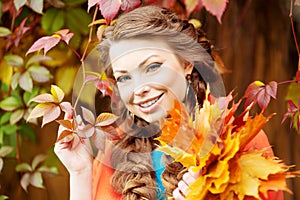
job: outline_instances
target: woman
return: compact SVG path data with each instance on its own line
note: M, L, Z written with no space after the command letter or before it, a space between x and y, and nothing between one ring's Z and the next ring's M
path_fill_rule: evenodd
M196 106L201 106L204 99L207 85L209 85L213 96L219 96L224 95L224 88L215 69L210 54L210 45L201 31L195 29L191 24L178 18L174 13L162 8L150 6L136 9L121 16L113 26L107 28L104 34L104 39L99 46L102 64L107 67L108 76L111 73L117 83L116 96L120 100L112 104L111 111L122 118L117 123L119 132L122 132L121 139L115 142L106 141L104 146L95 159L91 156L91 148L89 142L85 141L79 145L67 146L61 143L56 143L55 152L66 167L70 174L70 199L124 199L128 200L141 199L165 199L169 196L174 196L175 199L183 199L187 192L186 188L198 175L188 171L179 163L173 162L170 158L155 150L158 144L155 139L160 133L157 121L167 116L167 111L171 109L175 100L183 102L192 115ZM263 132L257 136L247 147L263 148L270 146Z

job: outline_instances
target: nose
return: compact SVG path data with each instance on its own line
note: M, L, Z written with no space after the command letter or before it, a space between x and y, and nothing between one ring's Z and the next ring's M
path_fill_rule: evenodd
M148 91L149 93L151 88L147 85L143 85L135 89L134 90L134 94L138 96L142 96L148 93Z

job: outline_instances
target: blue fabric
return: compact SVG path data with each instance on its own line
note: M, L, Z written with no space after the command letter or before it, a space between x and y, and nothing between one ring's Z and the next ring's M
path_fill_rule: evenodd
M157 200L166 200L166 198L164 194L165 189L162 183L161 176L162 172L164 171L165 167L162 160L162 156L164 153L160 151L156 150L155 150L151 152L153 166L156 174L156 181L159 188L157 191Z

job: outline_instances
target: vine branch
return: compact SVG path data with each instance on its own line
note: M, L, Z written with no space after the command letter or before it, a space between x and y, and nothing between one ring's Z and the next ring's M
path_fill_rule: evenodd
M293 37L295 45L298 55L298 70L300 70L300 53L298 44L296 35L293 21L293 8L294 0L291 0L290 9L290 14L289 14L291 26L293 35Z
M85 85L86 74L85 74L86 72L84 64L84 60L86 56L88 48L92 40L93 30L93 26L91 26L89 33L89 35L88 42L86 46L83 54L80 60L81 61L82 69L83 78L83 82L81 86L77 97L73 107L74 107L74 113L76 117L76 107L78 103L79 99L80 96L82 92ZM92 21L93 23L96 19L96 18L98 10L98 5L96 5Z

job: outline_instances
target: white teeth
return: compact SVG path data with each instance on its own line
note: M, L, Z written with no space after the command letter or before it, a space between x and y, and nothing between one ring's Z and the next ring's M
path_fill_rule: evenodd
M157 102L159 98L157 98L155 99L150 101L140 104L141 107L145 108L150 106Z

